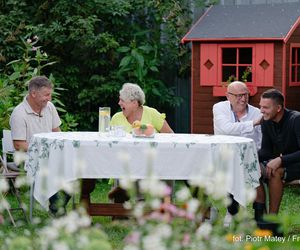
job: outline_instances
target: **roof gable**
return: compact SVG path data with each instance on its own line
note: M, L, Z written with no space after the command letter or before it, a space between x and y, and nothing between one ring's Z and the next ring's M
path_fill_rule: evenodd
M287 38L292 30L300 23L300 3L285 3L283 4L238 5L234 6L230 5L216 5L211 7L197 22L183 38L182 42L207 40L234 39L262 39L283 40Z

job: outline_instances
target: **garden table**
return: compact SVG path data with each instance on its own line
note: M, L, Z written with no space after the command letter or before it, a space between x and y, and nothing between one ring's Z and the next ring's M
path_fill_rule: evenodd
M259 184L260 172L256 146L252 139L241 137L218 135L194 134L155 134L155 138L137 138L127 133L125 137L113 137L109 133L87 132L57 132L53 133L43 133L34 135L29 146L28 159L25 164L26 173L34 179L34 188L33 192L34 198L47 210L49 197L61 190L63 185L81 178L113 178L120 179L129 175L133 178L138 179L146 178L150 172L158 178L164 180L188 180L195 179L200 176L214 180L216 173L221 172L225 174L224 183L214 183L233 195L236 201L245 207L247 200L247 188L256 188ZM121 213L121 204L92 204L88 211L93 215L113 215Z

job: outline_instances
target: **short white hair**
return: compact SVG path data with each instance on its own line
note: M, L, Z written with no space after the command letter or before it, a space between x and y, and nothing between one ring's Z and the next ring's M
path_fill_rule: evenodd
M143 91L139 85L132 83L126 83L124 84L123 84L122 88L119 92L120 96L120 98L126 101L134 101L134 100L138 101L139 105L143 105L145 102L145 95Z

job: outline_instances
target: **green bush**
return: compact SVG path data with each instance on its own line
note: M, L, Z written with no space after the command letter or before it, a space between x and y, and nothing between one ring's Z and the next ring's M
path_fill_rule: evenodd
M46 67L49 67L57 62L49 62L47 53L43 52L40 46L37 46L38 42L38 37L34 37L33 39L22 40L23 44L23 53L22 58L12 61L7 64L8 68L7 69L9 73L5 74L4 73L0 74L0 82L1 88L0 95L1 99L0 104L0 110L2 115L0 119L0 129L9 128L9 118L13 108L21 102L28 91L28 83L32 77L43 74ZM61 100L61 92L65 91L66 89L59 87L55 87L53 94L53 101L61 115L62 123L62 130L65 131L74 130L78 124L74 116L66 112L64 103ZM50 74L49 79L56 86L62 85L58 83L52 74Z
M187 46L180 46L180 39L188 31L191 21L189 1L185 0L168 1L144 0L114 0L110 1L102 0L78 0L74 1L64 0L50 1L11 0L1 1L0 20L2 31L0 35L0 62L1 74L20 79L18 73L11 75L16 71L21 73L22 69L20 63L12 69L12 65L6 65L10 61L23 58L23 41L29 38L39 37L39 41L50 62L57 62L49 68L42 68L42 74L55 76L56 81L69 90L62 93L59 100L67 106L63 108L74 116L74 120L80 124L79 129L84 130L97 130L97 111L99 106L111 106L113 114L118 108L118 91L124 82L132 81L141 85L147 93L147 104L163 111L180 103L181 99L176 96L173 82L174 76L179 75L190 74L189 67L190 60ZM125 65L124 61L129 56L135 60ZM121 52L123 47L129 47L131 51Z

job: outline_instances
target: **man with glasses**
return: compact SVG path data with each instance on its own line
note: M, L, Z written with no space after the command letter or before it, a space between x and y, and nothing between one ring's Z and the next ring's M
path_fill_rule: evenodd
M262 119L262 115L259 109L253 106L248 103L249 99L249 91L245 83L238 81L234 81L228 85L226 94L227 100L216 103L213 107L214 134L227 135L240 136L247 137L253 139L255 143L258 151L261 146L261 139L262 137L260 125ZM233 218L231 217L238 213L239 204L235 201L233 196L230 193L231 203L227 208L227 213L224 220L224 226L229 227ZM256 212L256 207L260 200L263 201L263 197L257 197L255 202L253 206ZM255 215L255 219L256 217L259 215Z

